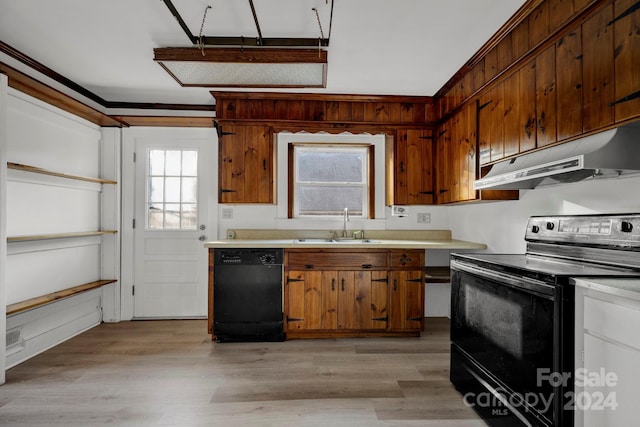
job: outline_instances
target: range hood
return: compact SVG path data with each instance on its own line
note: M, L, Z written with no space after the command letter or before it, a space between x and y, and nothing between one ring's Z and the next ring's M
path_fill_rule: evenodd
M539 186L575 182L591 179L619 177L624 174L640 172L640 122L605 131L576 140L496 163L484 177L474 182L474 190L486 189L531 189Z

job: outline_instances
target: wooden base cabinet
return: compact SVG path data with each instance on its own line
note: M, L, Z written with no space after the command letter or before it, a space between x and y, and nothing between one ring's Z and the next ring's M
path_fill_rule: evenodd
M402 335L407 336L419 336L423 328L424 306L424 251L354 250L293 249L285 251L285 264L284 303L285 331L288 338L293 338Z
M416 270L410 271L393 271L390 275L391 282L390 289L390 312L389 325L392 330L423 330L424 308L424 272Z

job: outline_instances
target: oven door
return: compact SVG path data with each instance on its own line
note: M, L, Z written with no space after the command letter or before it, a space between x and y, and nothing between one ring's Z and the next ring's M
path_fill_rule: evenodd
M461 392L469 380L480 383L485 391L492 394L492 400L477 393L465 394L465 401L475 407L499 419L501 415L507 415L520 419L522 425L561 425L561 400L558 388L553 386L549 376L553 373L562 372L560 348L560 308L562 287L550 285L541 281L495 270L468 262L452 259L451 332L452 352L451 380ZM497 408L478 408L489 402L496 403Z

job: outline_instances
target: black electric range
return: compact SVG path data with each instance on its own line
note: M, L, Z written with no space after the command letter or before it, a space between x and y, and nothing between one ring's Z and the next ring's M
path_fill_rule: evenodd
M451 304L451 381L462 394L466 404L472 406L491 426L573 426L574 324L574 289L569 279L583 277L640 277L640 214L530 217L525 235L527 249L525 254L451 254L452 283Z

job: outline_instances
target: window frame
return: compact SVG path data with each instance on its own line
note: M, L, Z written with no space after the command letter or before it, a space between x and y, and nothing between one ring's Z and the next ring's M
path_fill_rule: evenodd
M200 177L197 175L200 167L199 160L199 152L198 148L150 147L146 149L145 182L145 217L144 226L146 231L160 232L191 231L197 231L200 220L200 195L198 190ZM166 202L166 178L179 178L179 184L180 201L176 202ZM174 174L167 174L166 167L166 153L169 151L180 151L180 170L178 175ZM195 202L182 202L183 184L183 178L195 179ZM166 227L166 205L179 205L179 227ZM162 227L155 228L150 226L150 215L153 204L159 204L163 205L163 216ZM164 151L163 158L164 165L162 174L152 174L151 155L152 151ZM183 157L186 151L195 153L195 159L196 175L184 175L183 162ZM163 189L162 187L163 198L163 202L152 201L152 182L153 178L162 178L163 182ZM193 228L189 228L183 227L184 213L183 207L187 205L195 207L195 219Z
M300 215L297 199L297 188L298 190L297 175L296 148L305 147L315 150L339 151L357 148L366 152L366 159L363 160L364 166L363 177L365 180L363 186L363 214L353 217L364 219L375 219L375 145L368 143L350 143L308 142L302 143L290 142L288 145L288 218L303 219L332 219L341 218L343 214L335 215ZM335 183L328 183L328 185L340 186ZM342 185L354 185L345 183Z

